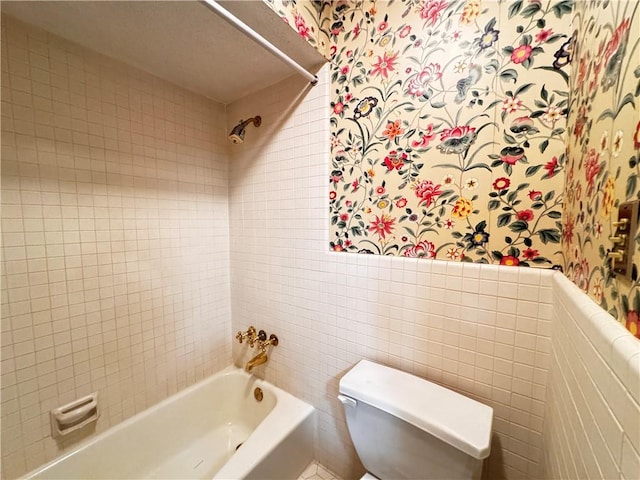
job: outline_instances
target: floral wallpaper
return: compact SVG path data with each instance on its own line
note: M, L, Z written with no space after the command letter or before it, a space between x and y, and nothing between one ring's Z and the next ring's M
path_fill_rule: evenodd
M330 52L333 66L332 169L330 177L331 243L333 250L528 266L550 266L563 263L560 251L565 122L568 103L568 75L571 31L566 29L571 17L572 1L405 0L392 2L344 2L332 10L332 23L342 25L331 32Z
M327 0L320 1L316 0L262 0L304 39L318 50L325 58L329 59L329 49L330 43L329 32L332 27L330 23L332 5L334 2Z
M640 199L640 3L634 0L613 2L599 0L577 3L573 18L575 44L573 50L573 69L567 141L566 184L563 223L563 249L566 260L566 275L624 324L635 336L640 338L640 286L637 266L640 261L640 237L637 232L632 232L635 254L631 281L613 274L611 261L606 254L615 248L609 237L616 231L613 222L618 220L617 209L620 203Z
M573 0L516 0L507 2L480 0L312 1L266 0L312 44L329 42L328 54L332 64L332 164L330 178L331 244L332 250L527 266L561 265L561 222L565 127L568 102L568 78L571 32L568 28Z

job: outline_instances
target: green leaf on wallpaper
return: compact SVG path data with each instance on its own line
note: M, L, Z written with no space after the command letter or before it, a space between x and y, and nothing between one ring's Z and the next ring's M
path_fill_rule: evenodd
M530 237L527 237L523 239L525 246L530 247L534 244L533 243Z
M512 214L506 213L498 216L497 225L499 227L503 227L509 224L511 220L512 216Z
M556 17L561 18L564 14L571 13L573 8L573 0L561 0L551 7Z
M518 78L518 74L516 70L514 69L506 69L500 73L500 77L503 81L507 81L511 80L515 83L516 83Z
M537 257L532 260L535 264L549 263L550 265L552 262L550 260L543 257Z
M489 210L493 210L497 209L500 205L500 203L499 201L494 199L495 200L490 200L488 204L488 208Z
M630 198L636 190L637 187L638 175L634 173L634 174L629 175L627 179L625 196L626 198Z
M534 84L535 83L526 83L516 89L514 97L515 96L517 96L529 90Z
M431 102L431 107L437 109L442 108L446 106L446 103L444 102Z
M527 231L528 229L528 223L522 220L518 220L514 222L508 227L514 232L520 232Z
M465 171L469 171L471 170L480 168L485 169L489 171L491 171L491 169L487 164L483 163L477 163L465 169Z
M555 35L551 35L546 41L547 44L553 43L557 41L566 37L566 35L562 34L553 34Z
M559 211L551 211L547 213L548 217L555 219L558 219L562 217L562 213Z
M530 3L528 6L523 9L521 14L523 17L528 18L532 17L542 9L541 4L537 3Z
M544 83L541 88L540 94L542 99L548 102L548 92L546 89Z
M512 2L508 10L508 17L511 18L516 15L520 12L522 8L523 0L515 0L517 1Z
M541 241L545 244L550 243L560 243L560 232L555 229L541 229L540 231L536 232L539 236Z
M602 259L604 259L606 255L606 251L605 250L604 245L600 244L598 250L599 257Z
M484 69L485 73L490 74L496 73L500 67L499 62L495 59L493 59L487 63L484 67Z
M569 80L569 77L567 73L560 69L558 69L552 66L541 66L534 69L538 70L537 69L549 71L554 72L560 75L564 79L567 84Z
M540 152L543 153L544 153L547 148L549 144L549 140L548 139L540 143L539 148Z
M623 310L623 314L626 315L630 309L629 301L627 296L623 294L622 296L621 294L621 301Z
M514 144L518 142L517 141L512 135L505 133L504 131L503 136L506 142L510 144Z
M411 228L407 226L404 226L403 229L413 237L416 237L416 235L415 231Z
M525 172L525 176L528 177L535 175L542 167L542 165L535 165L527 168Z

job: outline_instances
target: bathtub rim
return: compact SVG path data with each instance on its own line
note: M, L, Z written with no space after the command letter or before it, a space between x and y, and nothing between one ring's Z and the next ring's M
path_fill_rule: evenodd
M81 453L104 438L128 427L141 419L152 415L166 406L187 396L219 378L230 375L239 375L247 379L252 388L259 387L272 391L276 398L276 404L243 444L248 448L238 450L216 473L213 478L234 478L241 479L245 477L277 446L279 442L265 443L265 438L284 440L288 432L292 431L310 418L316 410L313 406L266 381L248 373L232 364L197 382L111 427L80 442L74 447L48 462L28 472L18 479L25 480L30 480L71 457ZM272 413L279 408L285 408L287 414L291 413L296 415L287 416L288 422L276 422ZM252 452L249 447L256 448ZM219 475L224 472L224 476Z

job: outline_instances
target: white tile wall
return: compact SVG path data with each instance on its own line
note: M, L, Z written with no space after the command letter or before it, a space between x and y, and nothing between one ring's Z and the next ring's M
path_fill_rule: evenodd
M621 324L601 309L564 276L559 275L554 278L554 308L551 375L546 410L546 425L544 433L545 465L548 478L580 478L635 479L640 478L640 348L640 344Z
M488 478L538 478L542 446L541 440L548 368L550 357L551 284L552 272L480 265L328 252L328 224L329 86L325 69L319 85L310 89L303 80L296 77L228 106L229 121L260 114L264 120L260 129L248 129L245 143L232 148L230 155L230 217L233 327L244 330L251 324L279 335L280 345L271 351L271 359L257 373L316 406L320 413L316 459L343 478L359 478L363 471L350 442L340 404L336 399L339 377L361 358L369 358L426 377L491 405L495 410L494 450L487 469ZM235 343L234 356L239 366L252 354Z
M140 411L231 362L226 134L224 107L158 79L4 16L2 22L2 459L3 477L13 478L57 456L63 447L50 437L49 410L96 390L100 393L101 417L96 429L102 430Z

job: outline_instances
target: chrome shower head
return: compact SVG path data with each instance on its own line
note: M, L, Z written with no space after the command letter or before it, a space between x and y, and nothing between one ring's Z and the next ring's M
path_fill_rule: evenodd
M245 121L241 120L239 124L234 127L228 137L231 142L235 144L239 144L243 143L245 134L245 129L248 124L252 122L255 127L259 127L261 123L261 116L255 116Z

